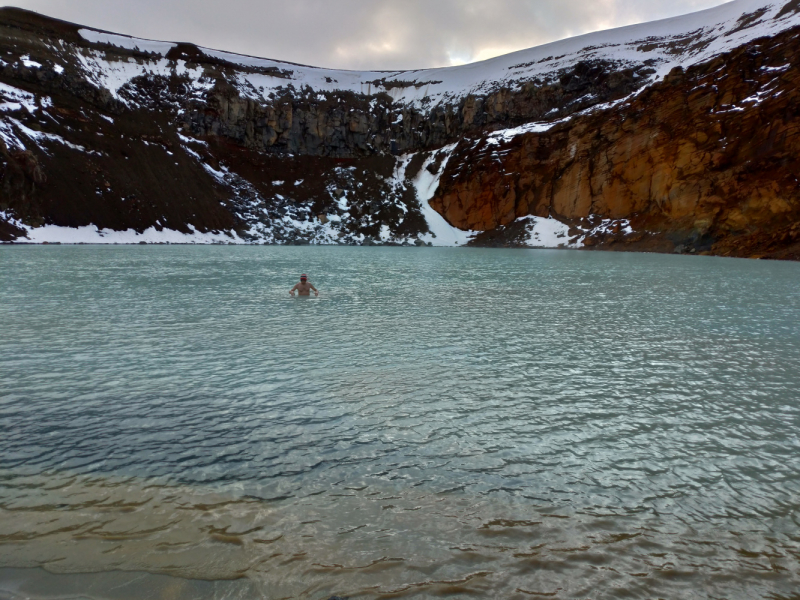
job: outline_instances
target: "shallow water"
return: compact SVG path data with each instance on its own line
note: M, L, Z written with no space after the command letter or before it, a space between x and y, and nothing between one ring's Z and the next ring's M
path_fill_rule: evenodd
M0 247L0 568L0 597L179 598L327 598L330 594L367 598L429 597L550 598L796 598L800 578L800 265L714 258L556 251L315 247L147 247ZM287 292L302 270L322 292L320 299L290 299Z

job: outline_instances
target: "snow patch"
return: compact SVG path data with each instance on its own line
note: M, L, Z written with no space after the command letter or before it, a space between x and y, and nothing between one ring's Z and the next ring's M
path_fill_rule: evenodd
M71 149L92 154L95 152L90 152L82 146L70 142L56 134L34 131L15 119L9 117L9 121L26 136L35 142L41 149L41 142L46 140L59 143L66 146Z
M39 63L30 59L30 56L27 55L20 57L20 62L27 68L34 68L38 69L42 67L41 63Z
M24 91L6 84L0 82L0 95L7 101L2 105L0 105L0 110L7 111L18 110L23 107L30 113L34 113L39 108L36 102L36 96L29 92ZM42 105L46 107L51 106L52 102L48 96L42 99Z
M780 66L776 67L772 67L766 66L762 67L762 70L769 72L774 72L778 73L783 72L787 70L791 67L791 64L787 64Z
M197 160L201 162L202 162L202 157L196 152L187 146L182 146L185 152Z
M83 39L92 43L104 44L130 50L158 54L164 56L177 44L172 43L141 39L116 34L106 33L89 29L80 29L78 32Z
M516 220L526 222L527 236L523 244L533 248L563 248L576 249L584 247L584 240L588 237L598 235L615 235L619 234L628 235L633 234L633 230L628 219L614 220L610 219L602 219L595 227L588 227L579 225L571 226L552 217L523 216ZM570 237L569 231L574 228L580 232Z
M224 166L220 165L220 170L216 170L205 162L200 165L211 175L221 183L228 184L225 177L229 171Z
M621 233L627 235L633 234L633 230L628 219L615 220L609 219L603 219L599 225L588 231L589 235L600 234L606 234Z
M133 230L117 231L88 226L74 228L50 225L35 228L20 223L5 213L0 212L0 216L14 225L25 230L28 238L20 238L16 241L38 244L48 243L73 244L138 244L142 243L155 244L239 244L246 243L234 232L200 232L192 225L187 226L193 233L183 233L175 230L165 229L158 231L155 227L151 227L140 233Z
M193 138L188 137L179 133L178 134L179 139L185 143L189 143L198 144L204 146L208 146L208 143L204 141Z
M28 149L28 145L19 137L21 135L27 138L48 154L47 149L42 146L42 142L47 141L59 143L71 149L78 151L100 156L102 153L88 150L82 146L70 142L57 134L41 132L31 129L16 119L6 115L0 122L0 138L5 142L8 147L23 150ZM4 105L0 105L1 110Z
M516 221L527 220L528 237L525 243L529 246L535 248L578 248L582 246L582 238L580 241L570 242L569 233L570 226L554 218L550 217L545 218L534 216L522 217Z
M486 137L486 142L491 145L498 145L503 142L507 142L520 135L531 133L542 133L548 131L558 124L570 120L566 118L557 121L549 122L537 122L525 124L518 127L495 131Z
M420 235L419 239L434 246L462 246L468 243L477 232L471 231L463 231L451 225L436 211L430 205L430 201L438 188L440 178L457 144L451 144L440 149L437 153L444 152L445 156L437 173L433 174L426 168L436 160L435 154L428 157L417 174L412 181L422 212L431 233ZM396 168L395 180L405 178L405 171L414 154L402 156Z
M126 98L120 96L120 91L132 80L138 77L149 76L158 76L167 77L176 76L187 77L191 83L191 95L201 94L214 85L212 81L200 81L203 77L203 71L202 67L188 68L183 60L173 61L162 58L151 60L137 60L132 57L125 59L107 60L104 52L91 50L76 53L75 57L80 64L87 78L100 88L106 88L114 98L129 106L135 103Z

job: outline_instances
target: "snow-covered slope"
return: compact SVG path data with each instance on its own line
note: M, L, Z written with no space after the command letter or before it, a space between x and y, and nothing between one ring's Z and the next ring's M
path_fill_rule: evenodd
M386 93L397 103L427 107L456 102L467 95L486 95L503 88L518 90L527 82L537 80L545 83L581 61L607 61L621 69L646 65L654 69L650 79L657 80L676 66L686 67L703 62L759 37L769 36L800 24L800 11L785 9L793 3L779 0L735 0L721 6L674 18L586 34L479 62L453 67L390 72L337 70L311 67L200 48L203 57L220 60L239 69L233 80L242 96L268 101L271 93L289 86L318 93L342 91L370 95ZM99 48L80 59L93 80L114 92L132 78L151 72L168 74L176 69L198 81L202 76L202 68L187 69L185 60L169 61L164 59L178 44L144 40L83 28L79 32L83 39ZM152 60L121 65L106 59L104 53L99 50L103 45L152 53ZM65 47L64 52L75 51Z

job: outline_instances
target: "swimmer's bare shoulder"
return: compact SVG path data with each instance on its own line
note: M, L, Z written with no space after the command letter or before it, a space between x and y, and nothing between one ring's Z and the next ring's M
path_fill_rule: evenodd
M307 275L303 274L300 279L300 283L296 284L289 292L293 298L296 290L299 296L310 296L310 293L313 289L315 296L319 296L319 292L307 279Z

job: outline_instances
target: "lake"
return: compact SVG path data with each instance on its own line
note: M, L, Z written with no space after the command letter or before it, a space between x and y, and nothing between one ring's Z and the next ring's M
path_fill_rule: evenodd
M580 598L796 598L800 580L800 264L718 258L567 251L446 248L158 246L2 246L0 255L0 598L310 598ZM321 297L290 299L288 291L305 271Z

